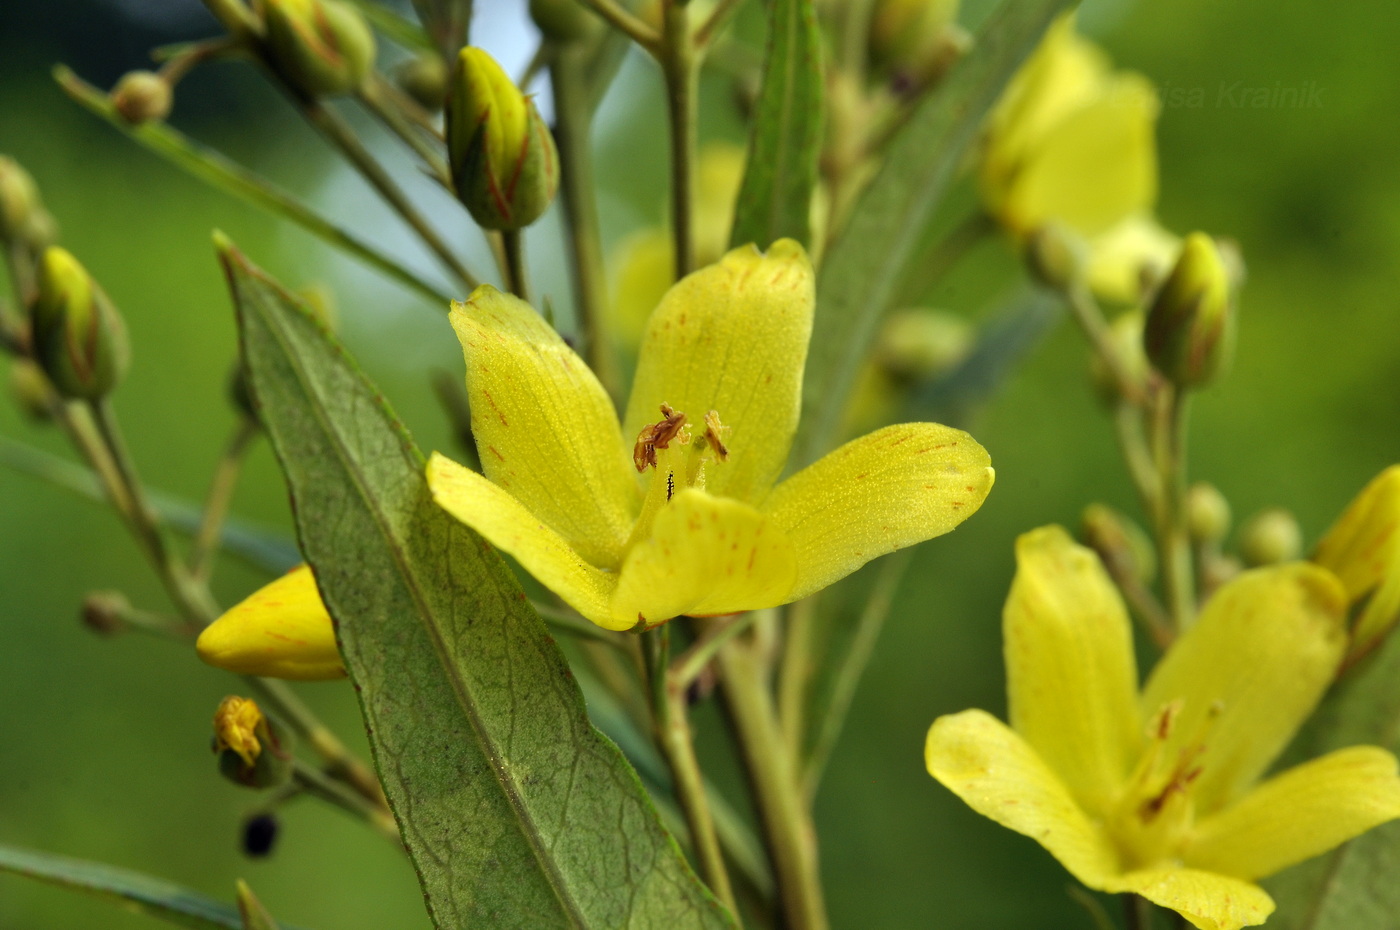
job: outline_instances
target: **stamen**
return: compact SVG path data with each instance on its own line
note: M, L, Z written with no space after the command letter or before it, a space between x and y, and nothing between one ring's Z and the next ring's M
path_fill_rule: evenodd
M726 461L729 453L721 435L729 429L721 423L717 410L710 410L705 414L704 421L706 427L704 438L709 446L714 449L719 461Z
M634 464L638 472L644 472L647 467L656 467L657 463L656 453L658 449L665 450L680 433L686 422L686 414L675 411L669 405L662 403L660 409L663 419L657 423L645 426L639 434L634 447Z

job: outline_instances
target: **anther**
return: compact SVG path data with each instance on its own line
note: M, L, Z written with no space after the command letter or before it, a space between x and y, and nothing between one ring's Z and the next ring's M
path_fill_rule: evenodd
M668 448L670 444L677 436L686 422L686 414L675 411L669 405L662 403L660 409L663 419L657 423L647 425L640 431L634 447L634 464L638 472L644 472L647 467L657 467L656 451Z

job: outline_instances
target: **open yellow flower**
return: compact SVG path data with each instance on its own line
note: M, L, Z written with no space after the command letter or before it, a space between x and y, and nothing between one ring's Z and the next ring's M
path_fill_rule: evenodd
M1368 650L1392 629L1400 618L1400 464L1384 470L1361 491L1318 544L1312 561L1333 571L1342 581L1350 601L1359 608L1352 634L1352 655L1358 655Z
M1180 242L1152 218L1157 192L1157 165L1154 133L1159 106L1154 87L1141 73L1113 70L1103 51L1075 32L1073 14L1065 14L1051 26L1041 44L1011 82L988 122L978 168L982 198L989 213L1016 238L1022 239L1048 223L1058 222L1084 238L1090 246L1089 277L1094 290L1106 298L1129 303L1141 295L1143 277L1166 273L1174 260Z
M1060 527L1046 527L1021 536L1017 546L1018 569L1004 612L1010 727L978 709L942 717L929 730L925 757L930 773L980 813L1038 841L1086 886L1111 893L1133 892L1184 915L1196 928L1227 930L1263 923L1275 904L1253 881L1325 851L1400 815L1400 780L1392 754L1368 745L1339 750L1268 778L1261 778L1331 683L1346 650L1345 593L1335 575L1313 564L1293 563L1246 572L1220 589L1153 671L1139 695L1129 622L1123 603L1094 553L1072 542Z
M583 616L609 630L654 626L678 615L718 615L779 605L807 596L882 554L948 532L977 510L994 482L987 452L963 431L928 423L894 425L853 441L777 485L797 426L802 378L814 307L814 273L800 244L782 239L764 255L751 247L737 249L671 287L649 320L625 421L621 423L596 377L542 318L523 301L483 286L450 317L463 346L473 427L485 474L475 473L435 453L427 466L428 483L438 504L506 552Z

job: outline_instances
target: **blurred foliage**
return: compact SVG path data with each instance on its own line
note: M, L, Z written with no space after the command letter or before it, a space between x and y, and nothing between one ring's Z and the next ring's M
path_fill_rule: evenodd
M1193 476L1217 483L1240 516L1281 503L1297 513L1310 544L1369 477L1400 457L1400 355L1394 350L1400 237L1400 175L1382 154L1400 148L1400 76L1393 61L1400 23L1382 2L1281 7L1258 0L1150 4L1110 0L1085 10L1085 24L1117 58L1159 82L1165 103L1160 129L1164 223L1238 237L1249 265L1237 359L1231 375L1199 399L1191 442ZM328 930L427 927L409 864L390 846L324 806L292 804L273 857L252 862L238 851L239 822L250 798L217 777L208 747L210 714L234 683L175 646L132 636L102 641L78 626L76 609L87 590L120 587L139 605L159 609L163 596L110 513L23 476L0 471L0 745L0 839L155 873L227 901L244 876L279 919ZM1065 890L1070 878L1032 842L986 823L926 776L919 751L934 716L972 706L1003 708L999 610L1011 576L1014 535L1048 521L1074 525L1083 506L1097 498L1132 513L1134 504L1107 426L1087 387L1086 354L1078 333L1061 327L971 428L994 456L998 486L976 521L920 549L817 801L824 869L835 927L1087 928L1092 918ZM3 4L0 21L0 149L29 166L62 226L64 238L126 313L135 352L132 373L116 399L144 474L153 487L198 499L234 420L223 391L235 350L233 320L208 235L217 225L287 284L326 283L337 298L341 332L426 448L450 448L450 433L432 399L429 372L460 367L457 346L439 311L336 256L305 235L207 189L146 155L69 104L47 78L49 64L63 59L100 84L143 62L146 47L206 33L196 0L153 4L163 16L137 20L121 16L141 3L52 2ZM314 200L346 222L392 231L369 197L245 66L216 65L180 87L174 122ZM633 55L604 111L598 139L605 230L611 240L658 217L665 184L659 95L651 68ZM134 930L150 922L61 891L0 877L0 922L7 930L99 926ZM934 294L939 306L974 316L1019 272L1003 245L979 247ZM234 504L238 515L290 528L283 484L265 444L259 445ZM317 709L363 749L355 703L344 686L302 688ZM1311 84L1320 90L1314 108L1236 108L1241 89ZM556 228L548 222L531 234L533 268L545 292L563 293ZM0 404L0 433L61 453L63 442ZM258 578L226 559L215 587L227 603L245 594ZM704 137L739 137L732 115L708 121ZM713 84L705 94L723 103L726 89Z

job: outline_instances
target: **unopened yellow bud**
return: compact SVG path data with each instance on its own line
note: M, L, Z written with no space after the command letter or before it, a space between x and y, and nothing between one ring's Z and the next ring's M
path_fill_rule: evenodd
M467 47L460 52L446 111L446 128L453 180L458 197L482 227L517 231L533 222L546 210L555 195L559 181L557 152L552 136L531 100L525 96L489 54L478 48Z
M121 78L111 93L111 100L118 113L130 124L137 125L154 120L163 120L169 115L174 100L170 83L160 75L147 70L136 70L128 73Z
M1384 470L1357 495L1317 545L1312 560L1340 577L1351 603L1360 607L1353 634L1354 650L1364 648L1389 631L1400 618L1400 464Z
M1231 509L1224 495L1214 486L1205 482L1198 482L1189 489L1186 501L1189 533L1192 540L1197 543L1218 543L1228 535L1231 523Z
M293 763L291 738L275 720L266 716L253 700L230 695L220 703L213 720L214 736L212 749L219 758L220 771L225 777L245 787L262 788L274 787L289 781Z
M529 14L546 38L559 42L567 42L585 39L597 33L603 25L601 20L579 0L529 0Z
M437 52L426 52L409 60L399 67L396 75L398 84L412 99L429 112L435 113L443 109L447 95L448 71L446 63Z
M1283 508L1270 508L1254 515L1240 528L1240 554L1247 566L1256 567L1281 563L1298 558L1302 550L1302 531L1294 515Z
M0 243L28 241L32 220L41 209L38 189L31 175L9 156L0 156Z
M893 78L906 80L916 85L922 85L951 61L949 39L959 7L959 0L875 0L868 36L871 63L878 69Z
M313 97L338 96L354 90L365 78L374 63L376 49L374 35L358 10L340 0L265 0L266 48L270 63L285 80L300 91Z
M1153 301L1144 332L1144 348L1153 366L1178 387L1193 388L1208 384L1227 364L1232 350L1234 322L1229 275L1219 249L1209 235L1197 232L1187 236L1175 266Z
M38 271L39 294L33 309L33 338L37 360L59 393L68 398L99 399L111 392L124 375L129 359L126 331L120 316L108 297L78 261L67 250L50 246L43 254Z
M309 567L302 565L256 592L227 612L202 632L196 644L197 653L205 663L238 673L301 680L325 680L344 677L345 673L336 644L332 621L321 599Z
M925 381L946 373L965 358L973 343L973 330L966 320L954 314L927 309L907 309L892 313L886 319L877 338L875 360L885 372L897 379L905 381Z
M1156 572L1155 551L1151 540L1143 529L1121 512L1102 504L1092 504L1084 510L1081 520L1081 536L1086 544L1096 552L1114 578L1131 578L1143 584L1150 584Z
M20 357L13 360L10 371L9 382L11 394L20 410L36 423L48 422L53 418L52 395L48 381L41 368L31 360Z

